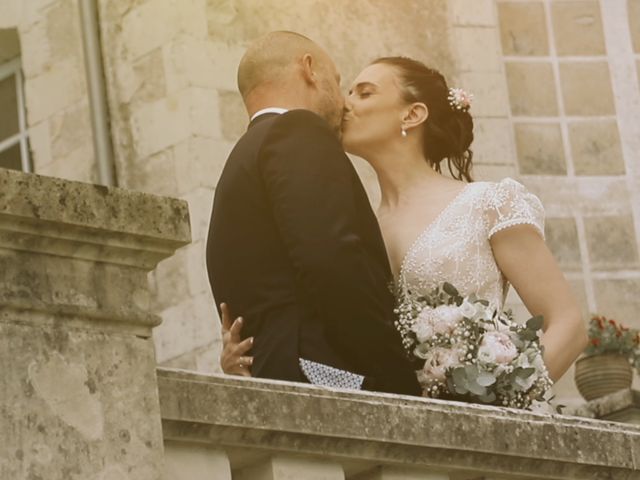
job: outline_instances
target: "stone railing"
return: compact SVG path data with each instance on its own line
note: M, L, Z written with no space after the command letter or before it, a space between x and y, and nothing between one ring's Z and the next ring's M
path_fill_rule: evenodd
M159 369L158 375L167 475L170 480L282 480L286 479L325 480L403 480L596 479L627 480L640 478L640 427L584 418L523 412L501 408L373 393L353 393L325 390L309 385L198 374L179 370Z
M626 423L640 425L640 390L625 389L598 399L590 401L579 407L568 410L567 413L572 415ZM638 458L640 458L640 452L638 452Z
M327 391L308 385L218 376L156 368L151 330L160 320L149 312L148 270L190 241L188 208L182 201L0 169L0 448L0 479L14 480L291 480L376 479L380 480L559 479L596 479L627 480L640 478L640 430L638 426L573 417L540 415L503 409L380 394ZM635 402L633 395L619 399L617 406Z

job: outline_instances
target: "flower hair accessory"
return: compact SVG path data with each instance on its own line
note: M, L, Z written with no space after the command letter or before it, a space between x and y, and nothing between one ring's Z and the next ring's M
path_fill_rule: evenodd
M469 110L471 106L472 100L475 95L471 94L460 88L449 88L449 92L448 99L450 105L453 109L465 112Z

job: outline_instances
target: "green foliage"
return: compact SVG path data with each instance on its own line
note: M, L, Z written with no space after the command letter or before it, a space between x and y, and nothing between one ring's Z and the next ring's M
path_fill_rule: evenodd
M640 331L635 329L631 329L616 321L600 315L593 315L590 321L588 334L589 338L589 343L585 350L585 355L590 356L608 353L617 353L628 358L635 368L640 371Z

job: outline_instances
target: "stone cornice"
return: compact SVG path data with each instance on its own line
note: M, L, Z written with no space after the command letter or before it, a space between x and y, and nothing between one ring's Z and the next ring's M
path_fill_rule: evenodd
M0 168L0 248L51 254L115 264L128 265L150 270L162 259L168 257L178 248L190 242L190 231L188 205L184 201L137 192L7 170Z
M576 417L532 413L503 408L374 393L330 391L309 385L230 377L222 375L206 375L159 368L158 375L161 410L165 440L204 443L236 453L236 464L252 451L295 452L332 458L344 462L371 462L425 466L444 471L473 471L485 473L530 475L540 478L592 479L603 478L627 480L640 478L640 427Z

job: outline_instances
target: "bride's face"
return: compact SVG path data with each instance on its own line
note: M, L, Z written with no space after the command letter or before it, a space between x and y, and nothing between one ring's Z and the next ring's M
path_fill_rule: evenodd
M388 146L389 142L401 141L402 118L406 112L407 103L401 98L398 74L393 66L382 64L375 64L367 67L357 76L352 85L345 103L345 110L342 127L342 138L343 146L347 152L366 158L371 153L376 151L382 146Z

